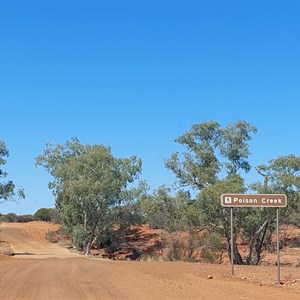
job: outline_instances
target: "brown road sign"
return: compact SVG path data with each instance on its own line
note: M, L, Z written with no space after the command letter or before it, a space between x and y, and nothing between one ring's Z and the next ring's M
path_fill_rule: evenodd
M222 194L221 197L221 205L225 207L285 207L287 204L287 199L286 195L282 194Z

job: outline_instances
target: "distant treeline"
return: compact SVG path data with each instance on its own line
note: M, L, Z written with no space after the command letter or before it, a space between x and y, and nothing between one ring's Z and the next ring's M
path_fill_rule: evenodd
M37 210L34 215L29 214L23 215L18 215L14 213L2 214L0 214L0 222L7 222L14 223L16 222L20 223L24 223L34 221L43 221L56 223L60 223L61 221L59 214L56 209L52 208L42 208L38 210Z

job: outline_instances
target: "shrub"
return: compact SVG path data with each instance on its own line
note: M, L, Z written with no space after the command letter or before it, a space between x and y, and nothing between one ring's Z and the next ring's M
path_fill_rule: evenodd
M140 261L161 261L162 259L162 258L158 253L152 252L154 253L145 253L140 255L138 259Z
M18 216L14 213L9 213L5 215L2 215L1 217L1 221L4 222L17 222L18 218Z
M49 229L48 228L48 232L46 234L46 238L49 242L53 243L57 243L64 242L69 238L69 236L67 232L65 227L63 226L62 226L57 230L53 231Z
M30 222L35 220L34 216L29 214L27 215L23 215L17 216L17 222L22 223Z
M34 215L34 217L36 220L49 222L50 220L51 222L51 218L50 209L48 208L40 208L39 211L38 209Z
M53 230L48 229L48 232L46 234L46 238L49 242L53 243L57 243L58 241L58 235L56 231L51 231Z
M71 235L72 241L77 250L83 250L84 246L85 246L86 238L86 233L82 225L76 225L73 229Z
M197 260L195 256L197 248L199 248L199 241L198 243L199 238L196 233L189 232L187 236L179 232L175 234L169 234L171 235L166 234L162 236L162 245L164 249L165 254L164 255L165 260L170 261L186 261L193 262Z
M219 261L220 259L222 245L221 241L221 237L220 234L216 233L205 233L200 239L200 243L202 247L201 250L201 256L206 262L215 263Z
M56 209L52 208L40 208L39 211L38 209L34 215L35 220L42 221L51 222L61 224L61 220L59 212Z

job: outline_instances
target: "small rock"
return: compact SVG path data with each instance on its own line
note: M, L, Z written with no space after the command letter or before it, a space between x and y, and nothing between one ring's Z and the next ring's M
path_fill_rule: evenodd
M242 277L242 280L246 280L247 278L246 277Z
M208 274L207 279L213 279L213 275L209 275Z

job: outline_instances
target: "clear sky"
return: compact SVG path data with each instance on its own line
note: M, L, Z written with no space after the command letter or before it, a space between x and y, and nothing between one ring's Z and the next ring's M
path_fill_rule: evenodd
M278 156L293 153L300 156L300 2L295 1L78 1L0 1L0 96L1 124L0 139L4 140L10 152L8 163L4 167L13 181L25 188L26 198L18 203L8 202L0 205L0 213L14 212L20 214L34 213L40 207L54 207L54 199L48 187L49 176L44 169L35 167L35 157L41 154L47 142L64 143L75 135L85 144L100 144L111 146L113 154L118 157L136 155L143 160L143 178L154 189L163 184L171 184L174 180L172 173L164 168L163 159L168 158L172 152L182 150L174 141L194 124L214 120L220 122L224 126L230 122L245 120L258 127L258 132L251 143L250 163L255 166ZM257 178L253 170L248 177L250 181Z

